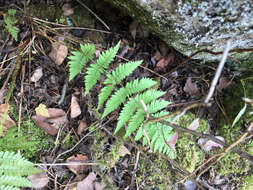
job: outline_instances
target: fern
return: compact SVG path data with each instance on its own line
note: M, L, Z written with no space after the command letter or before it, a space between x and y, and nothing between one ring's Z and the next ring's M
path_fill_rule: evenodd
M80 73L83 68L87 63L87 62L92 60L94 59L95 47L94 45L88 44L84 45L80 44L81 51L74 51L70 52L74 55L67 57L71 60L68 62L69 66L69 70L70 74L69 81L70 81L79 73Z
M17 41L19 29L14 25L19 21L15 18L16 10L14 9L9 9L7 14L4 15L5 28L7 29L7 30L16 41Z
M108 69L109 65L113 60L115 58L116 54L119 49L120 45L120 42L118 42L118 44L113 48L111 48L107 51L102 53L99 57L96 64L92 64L87 70L87 74L85 77L85 94L89 94L88 93L92 87L96 84L102 74Z
M34 167L34 164L26 160L18 154L7 152L0 151L0 189L4 189L6 186L6 189L18 189L14 187L31 187L32 185L30 181L25 178L25 176L39 172L39 170Z
M116 46L103 53L98 59L96 63L91 64L87 69L85 77L85 94L87 94L97 82L100 79L101 75L105 75L105 79L103 83L103 86L98 96L98 103L97 108L98 112L103 106L102 120L112 112L118 109L123 103L123 107L120 112L115 132L116 133L125 125L127 124L125 138L136 132L135 141L142 139L144 147L147 144L147 140L144 136L142 127L147 113L143 109L140 100L143 100L147 107L147 112L154 117L158 117L166 114L168 112L162 111L170 102L158 99L165 93L151 88L157 84L157 82L149 78L144 78L131 80L123 86L122 81L134 71L143 61L137 61L121 64L112 71L109 70L109 64L113 61L120 46L120 41ZM171 127L155 122L146 124L145 129L146 133L151 141L150 147L154 152L158 151L167 154L173 159L173 153L169 146L166 144L170 139L173 132ZM72 60L76 58L73 57ZM71 76L71 69L70 74Z

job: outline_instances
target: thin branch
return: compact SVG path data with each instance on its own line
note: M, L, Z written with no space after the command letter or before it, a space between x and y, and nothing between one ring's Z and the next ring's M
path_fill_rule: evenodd
M167 125L173 128L177 131L179 131L194 135L199 137L206 138L209 140L211 140L225 147L228 147L229 145L218 139L211 135L199 133L195 131L185 128L179 126L174 123L168 122L163 120L159 121L159 122L165 125ZM233 147L231 151L236 153L240 155L241 157L245 158L251 162L252 164L253 162L253 156L234 147ZM150 119L152 120L153 118L151 117Z
M212 96L213 96L213 94L215 90L215 88L218 82L218 80L220 76L222 71L228 55L230 47L231 47L231 40L228 40L226 47L226 49L224 51L223 55L216 72L210 88L209 91L208 95L207 95L205 100L204 103L207 104Z

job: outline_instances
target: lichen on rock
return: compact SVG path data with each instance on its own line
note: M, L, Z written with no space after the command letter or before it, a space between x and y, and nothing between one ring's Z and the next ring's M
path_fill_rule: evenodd
M209 1L193 0L189 1L181 0L131 0L127 1L123 0L105 0L128 12L130 16L131 16L142 24L147 26L151 31L185 55L189 55L201 49L208 49L214 51L223 51L228 39L232 39L232 49L245 48L253 47L253 5L251 0L237 1L239 0L213 0ZM194 57L209 61L218 59L221 57L212 54L202 53ZM233 53L234 57L241 60L253 60L253 53Z

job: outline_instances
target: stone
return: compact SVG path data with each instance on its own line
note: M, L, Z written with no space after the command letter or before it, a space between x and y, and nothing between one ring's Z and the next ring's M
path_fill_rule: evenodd
M180 52L188 56L197 51L203 49L207 49L216 52L222 52L225 48L226 43L228 39L232 38L232 49L238 49L253 48L253 5L251 0L212 0L208 1L198 0L130 0L106 0L115 6L125 11L136 20L147 27L151 31L157 35L169 45L173 47ZM231 53L231 56L241 61L246 61L250 62L253 58L253 52L241 52L239 53ZM209 54L204 52L196 55L194 58L209 61L220 59L221 55L220 56Z

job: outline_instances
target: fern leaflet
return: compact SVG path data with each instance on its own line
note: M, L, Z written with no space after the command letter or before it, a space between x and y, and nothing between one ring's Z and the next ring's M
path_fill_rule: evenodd
M4 152L0 151L0 190L4 186L8 186L19 187L30 187L32 186L31 182L24 177L25 176L40 172L40 170L36 169L34 166L34 164L28 161L22 157L18 154L8 152Z
M146 114L142 109L139 109L135 115L133 116L128 125L127 130L125 136L126 137L133 133L133 132L139 128L141 128L144 118ZM169 103L168 101L158 100L154 100L156 101L153 101L149 104L147 106L147 110L149 114L155 113L160 110L166 107Z
M106 104L104 114L103 112L102 118L106 117L107 115L119 107L119 105L123 103L126 99L127 97L139 92L143 92L142 91L151 87L156 84L156 82L148 78L144 78L142 79L137 79L133 81L128 82L125 87L122 87L112 95L112 97L108 100Z
M6 25L7 26L5 26L7 30L16 41L17 41L19 29L14 25L18 22L16 18L15 19L16 10L14 9L9 9L7 14L4 15L4 21Z
M120 46L120 42L118 42L118 43L115 47L111 48L107 51L102 53L99 57L96 64L95 63L90 66L87 70L87 74L85 77L85 93L86 95L95 84L96 84L100 77L102 73L103 73L108 69L109 65L113 60L115 58L116 54L118 51Z
M125 104L120 113L120 115L118 119L117 126L115 130L115 133L117 133L122 127L125 123L129 121L129 120L137 109L137 108L141 108L140 100L143 100L145 104L149 104L152 101L160 97L166 93L164 92L163 92L155 90L148 90L142 94L138 94L134 99L133 97L129 99L129 101Z
M170 126L164 125L158 122L149 122L145 127L145 131L146 131L148 136L151 141L150 147L155 153L158 149L158 151L168 155L172 158L174 157L174 155L171 149L171 148L165 143L169 141L174 132ZM147 143L147 140L144 135L142 129L142 127L140 127L137 132L135 139L137 141L143 138L143 145L144 147ZM154 117L160 117L168 114L168 112L162 111L161 112L154 114L151 115ZM166 119L166 121L170 121L170 119Z
M115 85L120 83L123 79L132 73L142 62L143 61L138 61L134 62L129 62L126 64L119 65L116 69L106 75L106 79L104 83L104 85L109 85L102 88L100 95L99 93L98 105L97 109L99 109L107 99L108 98L115 87Z
M70 81L79 73L80 73L83 68L87 63L87 62L92 60L94 59L95 47L95 46L90 44L86 44L84 45L80 44L81 51L74 51L70 52L74 55L67 57L71 60L68 62L69 66L69 74L70 72L69 81Z

